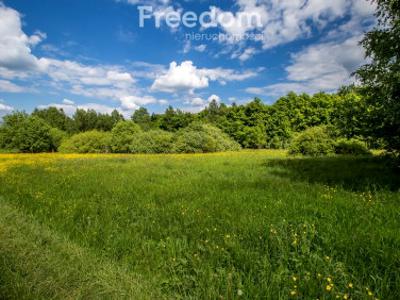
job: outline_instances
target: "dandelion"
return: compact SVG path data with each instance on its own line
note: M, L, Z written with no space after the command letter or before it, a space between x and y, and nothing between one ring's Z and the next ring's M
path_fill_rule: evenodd
M349 283L348 286L348 288L353 288L353 284L351 283Z
M328 284L326 287L326 291L330 292L330 290L331 292L334 286L333 284Z
M348 294L344 294L343 297L344 300L345 300L349 299L349 295Z
M238 289L237 294L239 297L243 295L244 294L242 290L240 289Z
M292 290L290 293L291 296L296 296L297 295L297 291L296 290Z
M296 282L298 278L295 276L293 276L292 279L295 283Z

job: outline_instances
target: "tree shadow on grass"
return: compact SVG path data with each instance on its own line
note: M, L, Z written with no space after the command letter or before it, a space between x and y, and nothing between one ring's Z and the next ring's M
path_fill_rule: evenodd
M303 181L331 186L340 186L347 190L356 191L381 190L400 191L400 168L392 160L382 157L349 157L344 156L340 157L308 158L292 158L280 160L272 160L266 163L272 174L294 180Z

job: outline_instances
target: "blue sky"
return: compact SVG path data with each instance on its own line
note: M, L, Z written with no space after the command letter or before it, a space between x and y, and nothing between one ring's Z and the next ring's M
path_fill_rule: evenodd
M0 0L0 116L15 110L31 111L36 107L58 106L71 115L77 107L105 112L117 109L127 116L142 105L153 112L163 112L168 105L188 111L199 111L212 99L230 103L244 103L258 96L269 104L289 91L314 93L320 91L332 92L342 85L352 83L351 73L365 62L363 50L358 44L364 32L374 24L374 8L367 0L261 0L203 1L185 0L180 1L162 0ZM167 20L173 15L182 17L189 12L194 12L198 17L207 11L214 19L211 27L197 22L192 29L180 22L176 28L169 27ZM139 6L151 6L153 14L146 10L150 17L144 20L144 26L140 27ZM251 22L243 23L241 16L246 15L256 16ZM161 26L157 29L154 16L159 16ZM192 40L193 34L200 34L202 39ZM229 40L213 39L217 34Z

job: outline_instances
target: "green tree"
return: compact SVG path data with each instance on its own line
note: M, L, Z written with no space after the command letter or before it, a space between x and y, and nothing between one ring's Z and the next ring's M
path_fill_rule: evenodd
M192 114L183 112L180 110L175 110L173 107L169 106L166 110L160 121L160 128L164 130L173 132L186 127L195 120Z
M134 112L131 118L133 122L134 122L139 125L142 129L146 131L151 129L152 125L151 117L147 109L143 107L141 107Z
M49 125L54 128L57 128L63 131L72 131L73 126L72 122L73 123L72 119L68 117L65 113L63 109L59 109L55 107L48 107L50 108L40 109L35 109L32 114L32 116L36 116L42 119Z
M382 138L386 141L388 149L393 150L400 150L400 102L399 98L400 92L400 2L397 0L373 0L377 5L377 12L378 24L372 31L367 33L363 39L362 43L371 62L360 68L356 73L358 77L367 88L366 95L367 102L370 106L369 133L376 138Z
M53 150L51 131L51 127L42 119L36 116L29 116L25 113L17 112L4 117L4 122L1 128L2 143L4 148L12 150L17 150L21 152L35 153L40 152L48 152Z
M76 129L80 132L83 132L92 130L96 129L97 125L97 113L95 110L91 110L77 109L74 115L73 116L73 121L74 119Z

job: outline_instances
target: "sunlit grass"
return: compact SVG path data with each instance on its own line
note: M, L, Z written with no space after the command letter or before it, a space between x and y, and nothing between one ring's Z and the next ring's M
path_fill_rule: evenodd
M398 299L400 295L400 237L399 178L394 169L379 158L331 158L311 159L289 158L284 151L245 151L241 152L195 155L76 155L46 154L34 155L0 154L0 257L0 298L68 298L68 289L72 298L116 298L256 299Z

